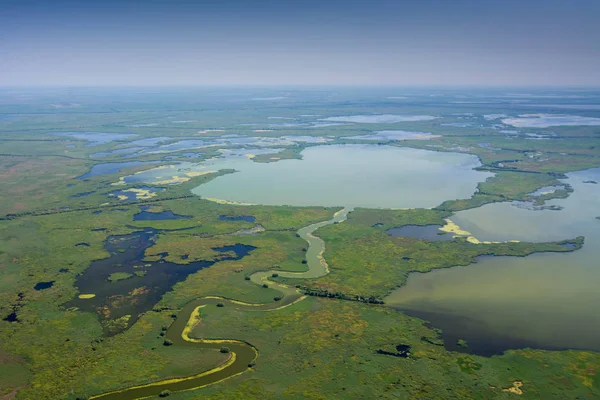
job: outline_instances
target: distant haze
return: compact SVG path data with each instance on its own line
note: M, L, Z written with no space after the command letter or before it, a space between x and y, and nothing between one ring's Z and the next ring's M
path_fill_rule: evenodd
M172 0L133 1L97 0L0 0L0 85L224 85L330 84L349 85L600 85L600 1L596 0L308 0Z

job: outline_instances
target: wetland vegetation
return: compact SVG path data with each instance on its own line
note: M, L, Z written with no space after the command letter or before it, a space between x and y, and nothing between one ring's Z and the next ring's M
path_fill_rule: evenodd
M600 356L597 278L598 240L599 152L598 109L582 108L570 98L569 116L547 114L557 98L541 99L538 114L496 91L422 91L403 93L393 90L340 91L336 97L313 91L222 90L218 96L204 91L175 91L167 101L160 93L124 92L118 95L89 89L49 92L40 89L27 102L7 91L1 91L0 118L0 390L0 398L33 399L130 399L151 396L179 399L382 398L594 398L600 396ZM600 101L600 92L583 91L587 104ZM49 106L63 102L81 104L76 110ZM479 104L458 103L466 97L491 101Z

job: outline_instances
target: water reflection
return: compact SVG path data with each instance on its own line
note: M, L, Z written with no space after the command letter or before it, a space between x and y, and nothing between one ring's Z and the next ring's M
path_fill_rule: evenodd
M425 274L411 274L406 286L395 291L385 300L387 304L428 320L435 326L444 329L447 347L458 351L456 340L461 337L470 343L468 351L489 354L517 347L534 347L552 349L563 349L567 348L600 350L600 296L597 284L600 280L600 221L595 218L599 213L600 186L583 182L600 180L600 168L568 174L567 183L573 186L574 191L569 198L551 201L550 205L563 206L561 211L533 211L515 207L509 203L497 203L457 213L452 220L482 240L496 241L515 240L539 242L586 236L583 248L572 253L554 253L536 254L526 257L486 257L469 266L435 271Z

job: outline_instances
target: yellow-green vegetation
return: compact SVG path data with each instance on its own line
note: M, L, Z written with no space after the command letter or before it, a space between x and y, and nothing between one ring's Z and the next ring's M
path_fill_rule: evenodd
M36 324L26 327L15 327L10 330L19 328L19 336L3 337L3 343L17 353L27 355L32 372L29 386L19 392L19 398L28 399L44 399L71 398L168 378L188 376L222 363L228 357L216 351L200 349L182 349L163 347L162 326L168 326L172 320L168 313L150 313L143 317L129 330L115 338L102 338L100 327L93 315L71 311L58 312L54 311L43 320L38 320ZM68 380L64 379L65 375L69 376Z
M19 357L13 355L0 348L0 398L5 399L9 399L21 388L27 385L30 378L30 373L25 365L24 360Z
M523 396L530 399L553 398L557 392L564 398L591 398L598 395L600 387L596 372L600 364L600 355L587 352L550 352L529 350L509 351L505 355L488 358L449 352L434 343L438 333L424 326L422 322L381 306L311 297L301 302L276 312L264 313L237 310L226 307L203 309L201 324L192 332L191 337L235 337L252 343L260 349L260 355L252 372L227 380L227 385L210 386L195 392L173 393L174 399L192 399L200 397L208 399L261 399L300 398L319 399L342 398L459 398L510 399L513 394L503 391L517 381L523 382ZM410 345L410 356L406 358L377 354L377 350L398 345Z
M65 180L72 178L84 172L89 164L82 160L60 157L6 156L0 156L0 184L3 188L0 192L0 216L13 213L17 214L40 206L53 207L64 202L64 193L68 190L55 191L57 186L64 187ZM8 152L3 142L1 153Z
M451 213L437 210L423 209L391 210L382 210L357 208L348 215L348 222L365 227L373 227L379 230L385 230L396 227L400 227L406 225L444 225L444 218L450 215ZM320 236L322 231L318 231Z
M569 187L534 198L528 194L544 186L562 185L563 173L600 166L598 127L531 128L507 133L477 114L469 127L448 126L443 123L466 122L452 113L464 113L465 105L436 106L427 95L414 97L401 113L436 115L436 120L401 123L403 130L436 134L434 140L389 142L381 144L474 154L482 161L481 169L494 172L471 199L450 200L432 210L354 210L345 222L328 226L314 233L325 240L329 274L319 279L303 280L284 278L282 271L305 272L306 242L297 236L297 229L331 218L336 209L319 207L279 207L220 204L193 196L189 190L234 170L166 177L162 183L150 186L163 190L150 197L146 183L111 185L150 166L140 166L83 180L75 179L99 163L123 161L122 154L108 152L130 146L129 141L167 136L169 144L190 137L209 141L231 132L243 138L306 135L329 139L329 144L356 142L340 138L399 128L400 124L353 124L306 129L319 116L397 113L398 104L357 101L341 91L337 99L288 103L234 102L214 106L215 96L195 95L176 104L152 103L142 95L130 95L135 101L123 102L102 96L73 110L48 106L49 93L20 106L2 97L1 115L19 114L0 125L0 399L75 399L145 384L197 375L223 364L232 354L195 346L166 345L165 333L186 303L210 295L216 304L205 307L191 338L217 338L247 341L260 351L255 365L243 374L196 391L171 393L173 399L329 399L414 398L541 399L600 398L599 353L576 351L517 350L489 358L446 351L438 331L419 320L379 305L310 296L288 306L274 281L300 283L316 293L338 293L380 298L405 281L407 273L468 264L481 254L524 255L537 251L571 251L564 243L470 243L466 238L442 243L387 235L386 229L408 225L443 225L452 212L500 201L525 200L541 206L548 199L569 196ZM257 247L239 261L223 261L192 274L175 285L126 331L107 338L94 310L87 312L63 306L72 298L91 303L103 297L102 291L79 292L74 283L94 260L109 258L105 241L149 228L157 229L156 240L130 274L114 273L115 282L97 282L114 287L149 278L150 260L164 259L179 264L230 256L212 249L240 244ZM152 167L183 161L201 162L238 146L218 142L190 156L186 147L172 153L146 152L130 159L155 162ZM81 131L137 134L129 139L95 145L66 136L46 133ZM312 143L272 147L284 149L254 156L253 162L301 159L300 151ZM192 218L160 221L132 221L141 204ZM259 129L254 125L274 115L298 116L305 113L316 117L301 117L299 126ZM107 195L122 188L142 195L132 202ZM494 103L487 112L515 115L515 107ZM109 322L122 328L136 316L127 311ZM263 312L241 302L266 303L271 311ZM255 222L219 219L223 217L254 216ZM54 282L50 288L35 290L37 282ZM149 289L140 286L118 298L136 298L128 294ZM408 358L396 350L398 345L409 346ZM198 122L174 125L173 118ZM263 277L257 283L249 277L258 272ZM548 135L535 141L528 134ZM247 148L264 150L264 143ZM582 238L569 242L579 248ZM468 352L468 343L458 343Z
M218 268L210 268L202 270L188 277L186 281L177 284L172 292L167 293L159 304L164 307L177 308L197 297L208 295L217 295L251 303L271 302L275 296L279 296L279 292L270 288L262 288L244 278L258 271L273 269L300 271L306 270L306 266L302 262L306 245L305 241L296 237L295 232L266 232L256 236L243 236L229 237L225 236L201 239L193 236L161 236L157 241L156 245L151 248L151 254L168 251L170 255L166 259L178 260L182 254L189 254L189 258L178 262L189 262L196 258L209 260L216 257L221 257L223 253L216 252L211 248L232 245L238 243L257 247L254 251L243 259L238 261L221 261Z
M110 274L108 278L107 279L112 282L116 282L122 280L128 279L134 276L134 275L124 272L116 272L111 274Z

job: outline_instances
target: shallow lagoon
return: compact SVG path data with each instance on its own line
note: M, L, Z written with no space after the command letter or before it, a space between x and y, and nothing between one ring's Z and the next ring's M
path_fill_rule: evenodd
M321 119L321 121L341 122L362 123L382 124L404 122L429 121L439 118L438 117L426 115L405 115L385 114L380 115L362 115L340 116Z
M389 141L412 140L429 140L429 139L441 137L440 135L434 135L430 133L420 132L413 132L397 130L386 130L384 131L379 131L373 134L353 136L342 137L342 139L366 140L381 141Z
M114 141L124 140L133 137L137 136L136 134L118 133L92 132L50 132L51 135L66 136L81 140L85 140L91 142L86 146L93 146L108 143Z
M531 346L552 349L574 348L600 350L600 293L598 286L600 271L598 249L600 245L600 221L596 219L600 194L600 186L583 182L600 180L600 168L568 174L568 182L575 190L568 199L555 200L547 203L565 207L560 211L532 211L516 207L508 203L497 203L457 213L452 220L481 240L518 240L539 242L585 236L584 248L573 253L557 254L552 253L536 254L526 257L483 257L478 263L467 266L435 271L425 274L411 274L406 286L397 290L385 300L387 304L428 320L436 327L443 328L447 347L458 351L455 340L462 338L470 342L470 350L484 354L498 353L508 348Z
M132 161L128 162L106 163L93 165L91 170L75 179L82 180L97 176L117 173L123 169L140 166L156 164L156 162L149 162Z
M303 160L283 160L276 163L261 164L245 159L212 160L203 164L208 170L234 169L238 172L220 177L194 189L193 193L206 198L215 198L236 202L273 205L322 206L343 206L381 208L433 207L448 199L471 197L478 183L492 174L473 170L480 163L475 156L386 146L360 145L334 145L308 148L302 152Z
M586 117L571 115L534 114L524 114L516 118L511 118L503 119L502 122L507 125L511 125L516 127L545 128L555 126L600 126L600 118Z

